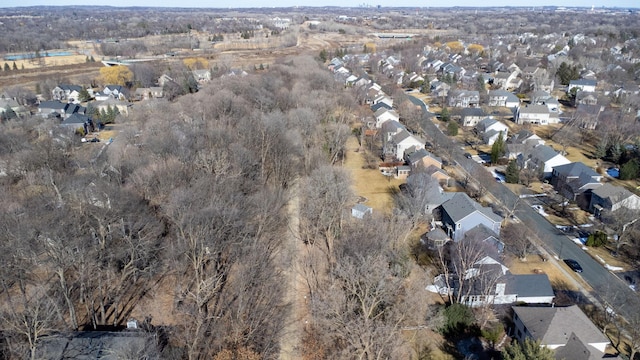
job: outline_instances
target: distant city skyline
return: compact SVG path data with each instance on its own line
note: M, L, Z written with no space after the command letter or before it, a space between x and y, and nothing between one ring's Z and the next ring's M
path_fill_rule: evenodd
M85 0L78 1L68 0L5 0L0 8L11 7L40 6L84 6L95 5L121 7L171 7L194 8L237 8L260 7L268 8L281 7L304 6L319 7L326 6L357 7L364 4L374 7L379 5L383 7L409 7L413 8L440 7L503 7L507 6L518 7L558 6L579 7L640 8L639 0L580 0L569 4L558 0L491 0L483 2L479 5L476 0L461 0L453 2L444 2L417 0L373 0L369 1L355 0L326 0L322 1L300 0L281 0L276 2L272 0L238 0L231 2L221 1L185 0L180 1L170 0L112 0L108 2L89 1Z

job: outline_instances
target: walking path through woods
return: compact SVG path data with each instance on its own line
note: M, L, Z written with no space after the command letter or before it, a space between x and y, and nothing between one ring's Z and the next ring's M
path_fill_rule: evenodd
M285 253L289 260L282 263L289 264L287 268L283 269L283 273L287 285L286 302L290 304L289 315L285 321L285 327L280 342L280 354L279 359L284 360L292 360L302 358L302 340L306 322L307 324L309 314L308 303L308 289L301 270L307 255L306 246L302 241L300 235L300 223L299 214L300 208L299 185L296 181L291 190L291 197L288 204L288 217L289 227L285 244Z

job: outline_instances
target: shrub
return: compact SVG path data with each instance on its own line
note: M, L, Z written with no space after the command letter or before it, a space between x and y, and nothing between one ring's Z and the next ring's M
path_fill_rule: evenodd
M600 231L596 231L595 233L590 234L588 238L587 237L586 245L590 247L599 247L607 244L608 238L606 234L604 232Z

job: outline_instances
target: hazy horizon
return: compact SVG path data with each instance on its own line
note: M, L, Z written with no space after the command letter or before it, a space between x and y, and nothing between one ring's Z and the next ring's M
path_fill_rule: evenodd
M340 0L326 0L322 3L308 0L287 0L279 1L277 6L273 6L273 2L265 0L238 0L233 2L231 6L219 1L185 0L178 2L170 0L136 0L132 1L122 0L113 0L106 3L65 0L7 0L0 8L10 8L36 6L89 6L93 5L119 7L155 7L178 8L218 8L222 9L243 8L279 8L299 6L310 7L336 6L341 7L356 7L364 5L375 7L379 5L383 7L437 8L458 7L539 7L544 6L600 8L640 8L637 0L615 0L611 1L603 0L586 1L582 0L571 4L563 4L556 0L552 1L538 0L490 0L479 5L476 0L461 0L454 3L446 3L446 7L439 2L431 2L416 0L381 0L370 2L359 0L346 1Z

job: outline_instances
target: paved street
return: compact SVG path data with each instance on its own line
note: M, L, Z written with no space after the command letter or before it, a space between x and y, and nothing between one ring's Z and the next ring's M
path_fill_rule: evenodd
M427 112L424 103L418 99L410 97L411 101L420 106L426 111L421 123L424 133L431 137L435 146L448 151L452 160L457 162L466 172L475 178L507 209L513 209L515 215L526 225L536 233L542 242L541 246L550 253L561 258L572 258L579 262L583 268L583 272L580 274L593 290L590 295L602 302L610 304L616 312L624 317L637 312L640 307L640 298L637 293L632 291L625 282L610 272L601 264L595 260L530 206L528 202L518 197L505 186L495 181L485 181L478 179L480 171L485 171L483 166L470 159L465 158L464 151L460 149L459 144L454 144L450 138L442 133L430 119L432 115ZM489 173L488 178L493 179Z

